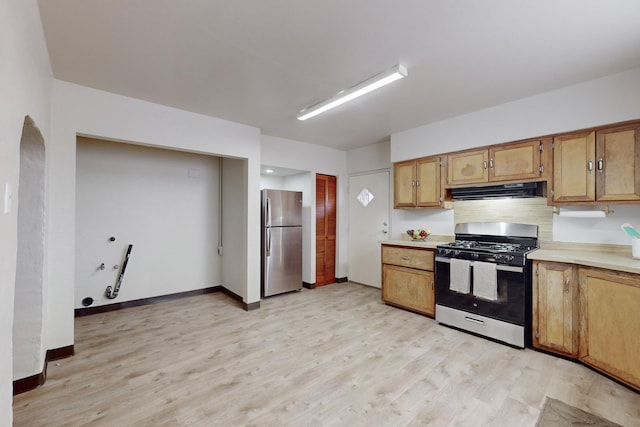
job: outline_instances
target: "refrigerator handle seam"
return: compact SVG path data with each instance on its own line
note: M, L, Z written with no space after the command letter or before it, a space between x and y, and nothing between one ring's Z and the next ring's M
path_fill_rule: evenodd
M265 220L265 224L267 227L271 226L271 206L270 199L268 196L266 199L266 203L265 216L266 216Z

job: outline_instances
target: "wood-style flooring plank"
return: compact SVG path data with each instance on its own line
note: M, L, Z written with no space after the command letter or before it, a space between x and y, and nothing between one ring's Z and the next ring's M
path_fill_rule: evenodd
M379 289L349 283L332 285L264 299L259 310L244 312L236 301L221 293L210 294L76 318L76 356L50 363L45 386L14 397L14 426L356 426L534 426L547 395L625 426L640 426L640 395L579 364L530 350L519 350L436 324L435 320L382 304Z

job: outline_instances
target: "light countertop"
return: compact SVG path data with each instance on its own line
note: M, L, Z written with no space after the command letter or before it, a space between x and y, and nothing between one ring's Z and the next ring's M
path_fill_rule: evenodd
M536 260L567 263L600 268L636 274L640 274L640 259L632 259L630 246L582 244L575 243L571 244L555 243L543 244L541 248L528 254L529 259ZM434 249L440 244L453 241L453 236L429 236L423 241L415 241L403 237L402 239L381 241L380 244L421 248Z
M437 245L445 243L454 241L454 236L429 236L424 240L421 241L417 240L411 240L408 236L405 240L404 235L402 239L394 240L389 240L381 241L381 244L399 246L406 246L411 247L422 248L435 249Z
M627 251L623 249L609 250L606 248L599 250L592 248L581 250L579 248L565 249L556 249L546 248L538 249L528 254L528 259L568 263L582 265L619 271L637 274L640 274L640 260L632 258L630 246Z

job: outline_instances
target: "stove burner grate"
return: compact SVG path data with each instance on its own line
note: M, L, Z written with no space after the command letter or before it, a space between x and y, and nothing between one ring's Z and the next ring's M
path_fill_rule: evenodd
M447 245L441 245L444 247L455 249L462 249L479 250L499 252L509 252L513 253L529 251L532 248L520 244L508 243L485 242L462 240L458 240Z

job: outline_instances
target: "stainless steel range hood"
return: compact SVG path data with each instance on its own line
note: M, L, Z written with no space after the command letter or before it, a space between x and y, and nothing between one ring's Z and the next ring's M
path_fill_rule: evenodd
M474 187L452 188L450 191L453 200L473 200L499 198L522 198L539 197L544 196L543 182L528 182L526 183L516 183Z

